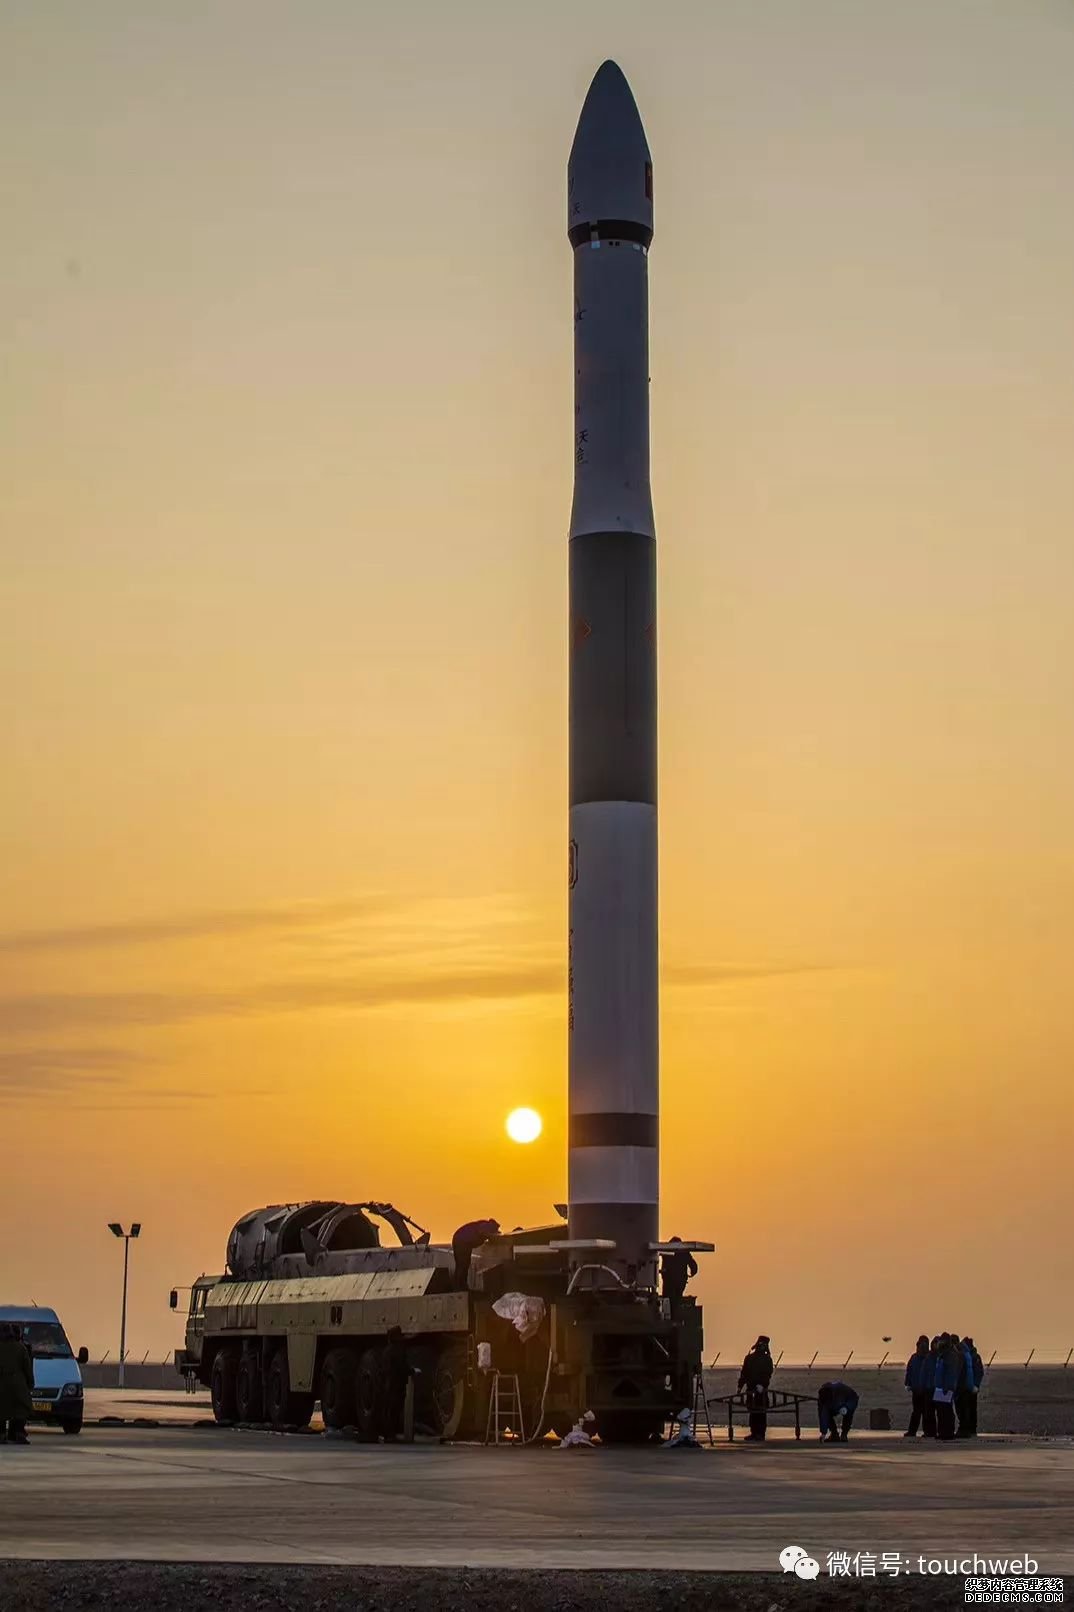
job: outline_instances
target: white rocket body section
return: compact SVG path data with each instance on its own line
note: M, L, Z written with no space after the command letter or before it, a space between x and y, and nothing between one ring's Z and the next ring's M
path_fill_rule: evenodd
M656 536L649 477L648 340L648 297L647 254L639 242L613 244L598 240L578 248L575 279L576 384L575 449L576 471L570 535L622 530Z

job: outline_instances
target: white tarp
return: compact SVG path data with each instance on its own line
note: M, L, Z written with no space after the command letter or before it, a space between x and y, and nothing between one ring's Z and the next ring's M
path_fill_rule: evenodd
M537 1333L545 1316L545 1302L541 1297L509 1292L493 1303L493 1310L500 1317L513 1323L523 1341L527 1341Z

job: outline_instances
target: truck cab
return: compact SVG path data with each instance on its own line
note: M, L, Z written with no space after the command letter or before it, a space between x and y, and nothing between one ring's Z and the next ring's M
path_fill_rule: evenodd
M201 1364L207 1300L211 1289L225 1278L217 1275L202 1275L191 1286L185 1333L185 1346L175 1351L175 1368L187 1380L188 1388L198 1378ZM179 1289L172 1289L170 1307L176 1311L179 1306Z
M22 1340L31 1353L34 1378L31 1421L61 1427L64 1434L79 1434L83 1426L84 1394L80 1366L88 1362L88 1351L82 1347L75 1356L56 1311L38 1306L0 1306L0 1321L12 1323L18 1328Z

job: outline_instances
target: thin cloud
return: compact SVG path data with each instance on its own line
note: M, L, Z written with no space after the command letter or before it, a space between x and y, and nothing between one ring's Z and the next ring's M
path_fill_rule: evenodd
M103 1047L77 1048L38 1048L5 1050L0 1053L0 1087L76 1077L102 1083L118 1080L122 1069L144 1064L146 1060L128 1049Z
M328 1009L362 1011L404 1004L431 1005L465 1002L493 1002L550 994L565 988L565 966L547 964L511 969L476 969L396 979L308 978L224 991L207 990L109 993L43 993L0 998L0 1032L16 1035L39 1035L74 1029L159 1026L213 1018L237 1018Z
M744 966L722 965L673 965L666 965L662 971L663 981L669 985L708 986L774 979L835 971L836 965L826 964L800 964Z
M143 1078L159 1067L159 1060L142 1052L106 1046L83 1047L45 1047L0 1051L0 1106L42 1096L63 1096L77 1109L121 1111L155 1108L175 1108L206 1101L213 1095L212 1090L162 1084ZM268 1094L261 1088L243 1088L243 1097L262 1098Z
M127 1050L107 1047L82 1048L37 1048L6 1050L0 1053L0 1103L19 1100L29 1096L68 1094L77 1091L105 1098L112 1091L127 1090L132 1072L146 1068L155 1061Z
M0 1032L10 1035L49 1035L77 1030L157 1027L209 1019L235 1019L326 1010L358 1013L409 1004L432 1007L462 1003L491 1003L558 995L566 990L565 964L543 957L506 968L474 966L453 971L431 969L419 975L380 978L339 976L270 982L228 990L199 989L105 993L42 993L0 997ZM664 969L664 982L671 986L708 987L830 972L830 965L797 965L768 966L672 965Z
M0 936L0 953L10 955L128 947L161 943L329 928L355 919L384 914L389 908L385 900L372 897L328 902L302 902L289 905L205 911L91 925L17 931Z

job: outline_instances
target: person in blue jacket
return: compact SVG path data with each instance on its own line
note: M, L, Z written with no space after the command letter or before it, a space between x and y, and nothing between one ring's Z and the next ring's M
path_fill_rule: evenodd
M912 1398L912 1409L905 1437L914 1439L920 1426L925 1437L935 1437L935 1412L933 1398L935 1382L935 1357L931 1351L928 1337L922 1334L917 1341L916 1351L907 1362L905 1377L905 1386Z
M978 1395L984 1375L983 1362L971 1338L967 1336L961 1340L963 1359L963 1373L959 1388L956 1392L955 1407L958 1418L957 1437L962 1438L974 1438L977 1434L977 1417Z
M859 1395L850 1387L839 1380L823 1384L818 1393L818 1409L821 1440L827 1442L847 1442L848 1436L859 1401ZM842 1427L840 1432L837 1419L842 1414Z
M964 1363L960 1340L948 1333L942 1333L940 1337L936 1361L936 1371L933 1395L935 1407L937 1438L941 1440L954 1439L956 1430L954 1399L963 1377Z

